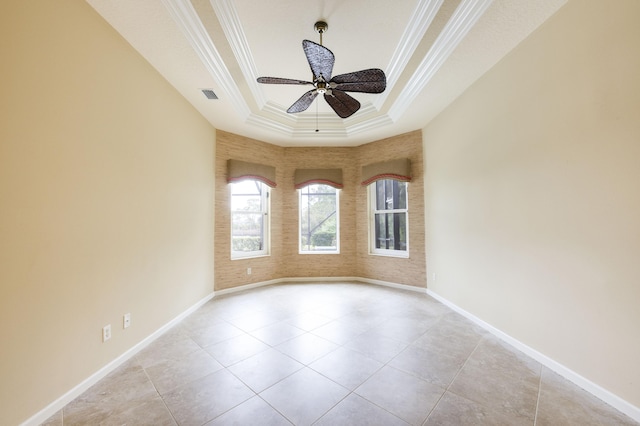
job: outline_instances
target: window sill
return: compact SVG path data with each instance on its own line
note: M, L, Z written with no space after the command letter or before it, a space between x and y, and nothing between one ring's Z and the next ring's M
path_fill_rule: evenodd
M408 252L396 252L398 253L392 252L369 252L369 255L373 256L388 257L395 258L408 259L410 256Z
M297 254L304 255L337 255L341 253L338 251L299 251L299 253Z
M235 255L231 255L230 260L234 261L235 260L253 259L258 258L264 257L268 257L271 255L269 254L259 253L261 254L257 254L241 255L242 256Z

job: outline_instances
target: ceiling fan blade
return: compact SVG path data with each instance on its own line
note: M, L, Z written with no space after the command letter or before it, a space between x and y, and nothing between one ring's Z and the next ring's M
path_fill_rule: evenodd
M331 75L335 59L333 53L328 49L323 46L308 40L303 40L303 48L313 74L315 79L321 76L328 82L331 78Z
M280 84L303 85L313 85L313 83L311 82L299 80L283 78L271 77L260 77L256 79L258 83L269 84Z
M318 94L317 90L314 89L307 92L300 97L295 103L290 106L286 113L296 113L304 111L309 107L315 98Z
M327 93L323 96L327 102L337 114L339 116L342 118L346 118L350 116L360 109L360 104L357 100L346 93L339 90L332 89L331 94Z
M331 82L336 84L335 88L344 91L372 93L382 93L386 88L386 77L383 71L379 69L367 69L363 70L339 75L332 78Z

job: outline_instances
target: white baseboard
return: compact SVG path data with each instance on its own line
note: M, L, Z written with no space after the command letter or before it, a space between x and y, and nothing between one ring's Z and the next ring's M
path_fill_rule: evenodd
M424 294L426 291L426 287L419 287L402 284L400 284L384 281L366 278L356 278L358 281L366 283L393 288L410 291Z
M299 282L320 282L318 281L325 282L350 282L359 281L362 279L355 277L292 277L288 278L284 278L279 281L284 283Z
M289 277L254 283L216 291L215 292L215 296L221 296L270 285L283 283L306 282L360 282L370 284L378 285L405 290L423 293L427 290L423 287L418 287L372 279L359 277Z
M33 416L21 424L21 426L36 426L41 424L110 373L123 364L159 337L165 332L202 306L214 297L214 293L211 293L161 327L153 333L106 365L100 369L76 386Z
M153 333L106 365L21 424L21 426L36 426L42 423L95 384L135 355L168 330L216 296L221 296L280 283L303 282L360 282L413 291L424 292L425 288L420 288L377 280L355 277L292 277L265 281L216 291L208 295L161 327Z
M410 291L422 293L426 293L426 288L407 285L372 279L359 277L293 277L289 278L284 278L255 283L221 290L215 292L216 296L226 295L265 286L282 283L305 282L359 282Z
M475 323L497 337L570 381L636 421L640 422L640 408L630 403L598 385L585 378L572 370L512 337L463 309L441 296L427 288L427 294Z
M36 426L41 424L96 383L147 346L168 330L216 296L224 295L280 283L301 282L359 282L427 294L464 316L499 338L592 394L636 421L640 422L640 409L607 390L592 382L552 359L508 335L466 311L429 289L384 281L358 277L300 277L298 278L285 278L265 281L217 291L205 297L134 346L99 370L36 414L21 424L21 426Z
M215 296L221 296L226 295L257 288L270 285L277 284L283 281L280 279L272 280L254 283L249 284L215 291Z

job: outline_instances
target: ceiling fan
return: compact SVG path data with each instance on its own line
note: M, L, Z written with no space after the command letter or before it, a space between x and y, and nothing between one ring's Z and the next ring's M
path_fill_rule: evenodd
M314 88L305 93L288 108L287 113L298 113L306 110L318 95L322 94L329 105L342 118L346 118L358 111L361 105L358 100L344 92L382 93L386 88L386 76L382 70L375 68L337 75L332 77L332 72L335 60L334 55L331 51L322 45L322 34L327 30L328 26L326 22L320 21L315 23L314 28L320 35L320 45L309 40L303 40L302 45L313 75L313 81L307 81L284 78L270 77L260 77L256 80L260 83L269 84L314 85Z

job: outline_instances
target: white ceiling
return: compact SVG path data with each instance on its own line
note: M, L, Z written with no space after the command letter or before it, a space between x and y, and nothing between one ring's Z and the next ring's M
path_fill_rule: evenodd
M198 110L215 128L282 146L353 146L422 128L476 80L560 8L566 0L345 0L86 0ZM287 114L285 110L309 88L305 86L263 85L256 82L256 77L265 76L312 80L311 73L302 48L302 39L319 42L319 35L314 29L314 22L325 20L329 26L322 43L335 54L334 75L369 68L382 68L387 75L387 90L381 94L351 94L363 104L359 111L347 119L340 119L319 96L304 113ZM220 99L208 100L201 89L212 89Z

